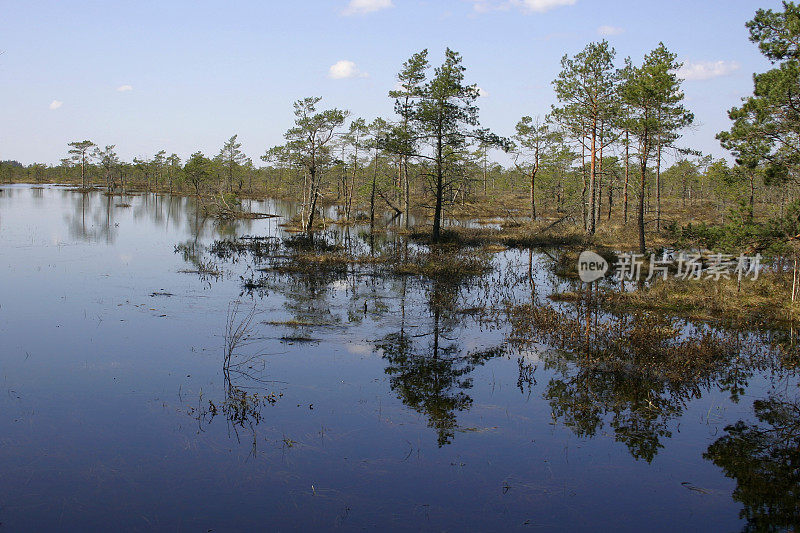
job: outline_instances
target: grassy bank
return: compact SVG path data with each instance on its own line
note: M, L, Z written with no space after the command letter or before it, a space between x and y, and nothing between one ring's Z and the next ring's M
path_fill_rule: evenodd
M734 327L752 329L785 329L795 325L800 317L800 303L792 300L793 272L762 272L756 280L743 279L740 284L736 278L715 280L709 279L690 281L670 278L633 290L600 289L592 296L602 309L616 313L630 313L640 311L652 311L702 322L720 323ZM550 296L553 300L569 302L585 301L587 293L565 292Z

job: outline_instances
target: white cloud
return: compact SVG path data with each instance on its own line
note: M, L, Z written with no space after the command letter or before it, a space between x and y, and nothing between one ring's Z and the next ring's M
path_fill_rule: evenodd
M371 344L363 343L349 343L346 348L349 353L356 355L367 356L373 354L375 350Z
M340 60L329 68L329 78L335 79L363 78L368 77L368 74L360 71L354 62L347 60Z
M394 7L392 0L351 0L343 12L344 15L362 15Z
M740 66L737 62L732 61L718 60L720 61L700 62L685 62L683 66L676 72L681 79L694 81L705 80L729 75L738 70Z
M49 109L51 110L55 110L59 108L63 105L63 102L58 100L53 100L49 105Z
M488 97L489 95L488 91L478 86L476 86L476 88L478 92L479 97Z
M127 85L122 85L117 88L116 90L119 92L126 92L134 90L132 89L134 88L130 85L125 84Z
M475 12L481 13L496 10L504 9L503 5L499 5L488 0L471 0L473 4L473 8ZM507 9L507 4L504 8Z
M602 36L613 36L622 34L625 30L622 28L609 25L602 25L597 30L598 34Z
M578 0L480 0L470 0L473 4L475 12L501 11L516 8L528 13L543 13L559 7L574 5Z
M542 13L558 7L574 5L577 0L512 0L512 4L520 7L527 11Z

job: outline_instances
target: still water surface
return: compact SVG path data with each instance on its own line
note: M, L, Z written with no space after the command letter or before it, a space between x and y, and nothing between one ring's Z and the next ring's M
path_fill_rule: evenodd
M510 250L494 255L494 272L470 286L445 287L417 278L373 275L365 268L332 275L267 275L254 291L245 284L261 274L258 261L245 256L219 257L206 253L213 241L241 236L284 237L281 217L221 224L200 217L191 199L156 195L114 197L53 187L0 187L0 523L10 531L108 529L207 531L388 528L394 530L702 530L733 531L751 527L788 527L798 523L797 378L784 364L742 364L744 376L731 388L730 373L716 374L679 390L620 375L586 376L573 355L536 338L512 342L505 308L517 304L551 305L545 295L571 284L553 274L551 254ZM224 365L226 323L243 321L253 308L250 337L235 348L233 367ZM297 207L271 200L251 203L254 211L291 217ZM753 408L792 415L759 421ZM756 340L760 354L775 355L768 341ZM569 400L585 393L594 409ZM369 246L353 227L351 240ZM343 230L333 228L328 238L343 239ZM742 420L742 432L725 428ZM389 232L380 242L400 239ZM746 431L755 423L764 431Z

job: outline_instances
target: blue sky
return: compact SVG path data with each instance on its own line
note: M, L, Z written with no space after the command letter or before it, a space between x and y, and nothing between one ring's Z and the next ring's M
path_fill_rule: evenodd
M402 62L419 49L429 48L433 63L439 63L447 45L463 54L468 80L481 86L485 96L480 99L482 125L509 136L521 115L546 114L555 100L551 84L563 55L576 53L592 40L607 38L617 50L619 65L628 54L637 62L661 40L686 63L686 105L695 113L697 123L681 142L719 157L723 155L713 135L728 126L726 110L752 91L752 73L770 68L749 38L744 24L759 7L779 9L779 1L729 1L467 0L152 1L1 1L0 9L0 159L57 163L72 140L90 139L98 144L116 144L121 157L148 156L163 148L184 157L197 149L216 155L225 139L236 133L255 163L266 148L283 142L282 134L292 123L292 101L305 96L323 96L323 105L349 109L357 117L392 116L392 103L387 96Z

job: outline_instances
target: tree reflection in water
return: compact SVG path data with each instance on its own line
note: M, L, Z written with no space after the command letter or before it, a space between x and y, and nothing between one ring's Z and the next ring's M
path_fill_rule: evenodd
M648 312L615 315L601 310L589 292L573 306L555 304L519 306L512 311L512 343L522 349L530 348L533 338L548 345L538 353L546 367L557 374L549 382L544 394L551 406L553 418L560 421L581 437L594 437L606 424L613 430L616 440L625 444L633 457L651 462L663 445L663 440L672 437L671 422L682 415L688 402L699 397L712 386L728 391L733 401L737 399L764 354L753 350L746 338L738 334L703 328L690 332L691 325L683 321Z
M473 401L467 392L472 386L471 373L479 366L504 352L501 348L466 353L454 338L450 337L459 322L455 315L459 289L458 285L435 282L430 289L429 304L431 318L430 331L421 334L409 335L403 319L400 331L391 333L376 343L387 363L385 373L390 376L390 385L403 403L426 417L429 426L437 431L437 442L440 447L451 443L458 425L456 413L469 409Z
M795 531L800 529L800 404L797 399L789 400L777 397L754 401L753 407L758 423L749 424L741 420L725 428L726 434L711 444L703 457L723 469L726 476L736 480L737 486L733 493L733 498L744 506L739 517L748 521L744 531Z

